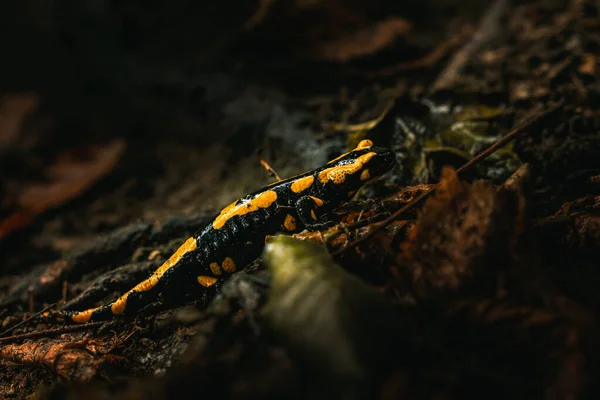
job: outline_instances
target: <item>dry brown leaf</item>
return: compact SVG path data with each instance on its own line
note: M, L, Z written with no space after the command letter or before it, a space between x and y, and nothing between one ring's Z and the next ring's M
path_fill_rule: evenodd
M33 183L25 188L18 197L17 204L21 209L15 211L0 223L0 240L17 229L27 226L33 218L51 208L59 206L81 194L113 169L126 147L125 142L121 139L117 139L103 146L91 146L84 149L71 150L64 153L51 165L46 170L46 174L49 179L49 182ZM84 152L85 158L80 157Z
M506 194L480 181L470 184L459 181L455 171L444 167L441 180L435 193L424 205L416 225L409 232L408 241L400 245L403 251L401 263L409 266L415 291L422 297L436 297L454 294L468 289L472 293L482 292L494 296L497 289L497 281L506 267L513 252L515 238L520 232L522 214L513 210L508 204Z
M374 54L384 49L392 44L399 37L406 35L412 27L411 23L402 18L397 17L393 17L343 37L323 43L317 47L316 52L319 59L343 63L358 58Z

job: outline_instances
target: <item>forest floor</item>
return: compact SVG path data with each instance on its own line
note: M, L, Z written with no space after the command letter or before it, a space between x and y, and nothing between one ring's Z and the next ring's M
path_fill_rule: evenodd
M374 1L330 0L199 2L183 0L141 8L133 3L55 1L46 9L29 0L9 11L21 17L6 25L10 34L0 39L7 54L0 102L0 398L192 398L214 392L222 398L481 398L598 398L600 293L600 3L592 0L516 1ZM361 190L355 199L329 216L338 224L322 232L300 232L298 242L273 241L288 261L266 254L215 291L193 294L175 306L157 300L134 317L82 326L66 325L32 316L53 306L80 310L110 301L145 278L225 205L274 181L258 160L265 159L282 178L316 168L354 147L364 138L395 151L396 165L390 173ZM309 246L324 242L332 257Z

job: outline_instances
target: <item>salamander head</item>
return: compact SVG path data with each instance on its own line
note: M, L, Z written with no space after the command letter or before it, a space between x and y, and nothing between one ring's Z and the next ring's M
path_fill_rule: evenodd
M354 150L342 155L328 163L326 168L319 172L318 179L323 183L330 182L341 185L346 183L348 190L357 190L367 182L380 176L392 169L395 163L395 158L393 152L389 149L377 147L373 147L373 143L369 140L362 140Z

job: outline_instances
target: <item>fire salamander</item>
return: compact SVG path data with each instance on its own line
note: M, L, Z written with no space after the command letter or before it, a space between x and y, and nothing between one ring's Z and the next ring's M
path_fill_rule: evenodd
M348 202L365 183L377 178L391 169L394 163L393 153L389 149L373 147L371 140L362 140L355 149L336 158L321 168L279 181L234 202L222 210L210 224L185 241L175 253L146 279L115 300L107 304L82 311L64 311L66 319L76 323L86 323L93 320L104 320L120 314L132 314L170 290L180 291L192 282L208 288L221 282L238 270L244 267L259 256L264 246L266 236L281 232L298 232L304 229L317 230L325 228L335 223L319 221L321 216Z

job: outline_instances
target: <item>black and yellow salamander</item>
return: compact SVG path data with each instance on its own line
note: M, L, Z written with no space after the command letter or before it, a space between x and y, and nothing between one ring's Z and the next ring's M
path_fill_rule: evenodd
M115 300L107 304L82 311L65 311L66 319L76 323L108 319L116 315L133 313L170 291L181 291L192 281L207 288L219 283L257 258L264 246L266 236L281 232L297 232L304 229L315 230L326 228L330 223L319 222L321 216L348 202L363 185L389 171L394 165L394 155L389 149L373 147L371 140L362 140L355 149L338 157L320 168L277 182L237 200L222 210L210 224L185 241L173 255L147 278Z

